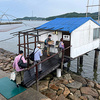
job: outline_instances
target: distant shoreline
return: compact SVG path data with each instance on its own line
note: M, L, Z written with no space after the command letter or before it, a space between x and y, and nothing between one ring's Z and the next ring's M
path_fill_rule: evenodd
M48 21L52 20L56 18L65 18L78 17L86 17L86 13L82 13L72 12L71 13L67 13L60 15L47 17L46 18L44 17L26 17L28 16L21 18L17 18L13 20L16 21L23 20L27 20L30 21L28 20L35 21L33 20L40 21ZM88 13L88 17L91 17L95 20L99 19L98 18L98 12L93 12L95 13Z
M1 22L0 25L12 24L22 24L22 22Z

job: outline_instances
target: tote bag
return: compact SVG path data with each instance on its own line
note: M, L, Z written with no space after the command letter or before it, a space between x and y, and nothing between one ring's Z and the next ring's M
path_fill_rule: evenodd
M13 72L12 72L10 76L10 80L11 80L15 81L16 77L16 75L15 71Z

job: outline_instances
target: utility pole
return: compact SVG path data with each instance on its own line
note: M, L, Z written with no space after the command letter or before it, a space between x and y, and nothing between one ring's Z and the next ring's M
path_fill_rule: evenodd
M33 16L33 9L32 11L32 18Z
M87 2L87 7L86 16L87 18L88 11L88 7L96 7L97 6L98 8L98 22L100 25L100 0L99 0L99 4L97 5L93 5L89 5L89 0ZM98 64L99 51L98 49L100 49L98 48L96 49L95 50L94 63L94 70L97 70ZM99 33L99 42L100 40L100 32ZM98 29L100 30L100 28ZM98 46L100 47L100 45Z
M100 0L99 0L99 4L98 15L98 22L100 25Z
M99 1L99 5L89 5L89 0L87 0L87 4L86 8L87 6L86 15L87 18L88 14L88 7L98 7L98 23L100 23L99 20L100 22L100 0Z
M87 18L88 10L89 0L87 2L87 7L86 16Z

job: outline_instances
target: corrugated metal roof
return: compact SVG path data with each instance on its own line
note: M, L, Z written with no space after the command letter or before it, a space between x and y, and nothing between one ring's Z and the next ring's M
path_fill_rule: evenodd
M80 17L78 18L57 18L46 23L36 28L36 29L49 30L53 30L64 31L68 31L70 33L83 24L89 20L91 20L96 23L96 24L100 26L100 24L98 23L90 17Z

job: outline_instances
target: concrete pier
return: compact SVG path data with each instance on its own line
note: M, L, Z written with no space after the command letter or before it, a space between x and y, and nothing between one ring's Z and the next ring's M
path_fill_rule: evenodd
M32 88L27 88L27 90L9 99L10 100L52 100L48 98L39 92L35 90ZM10 77L10 73L7 73L1 70L0 71L0 78L6 77ZM7 100L5 97L0 94L0 100ZM5 92L6 92L6 91L5 90Z

